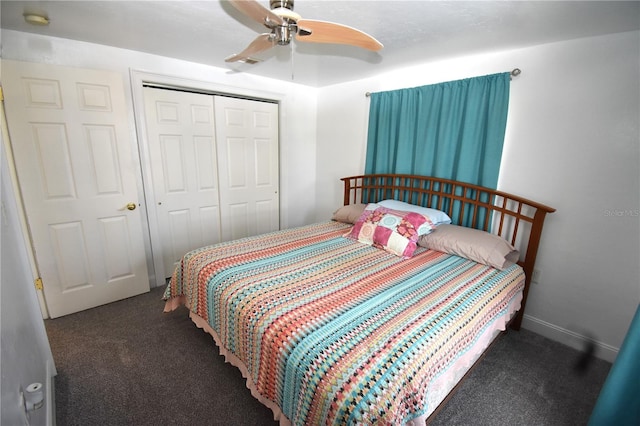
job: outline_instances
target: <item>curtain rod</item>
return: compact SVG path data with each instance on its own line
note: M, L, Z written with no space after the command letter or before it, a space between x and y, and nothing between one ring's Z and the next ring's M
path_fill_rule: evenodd
M515 77L516 77L521 74L522 70L518 68L514 68L510 73L510 80L514 79L512 78ZM372 92L366 92L365 95L366 97L370 97L371 93Z

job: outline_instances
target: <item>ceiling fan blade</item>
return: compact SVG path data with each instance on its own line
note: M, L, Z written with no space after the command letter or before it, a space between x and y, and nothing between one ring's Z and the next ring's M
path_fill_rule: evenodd
M361 31L351 27L326 21L300 19L297 23L299 29L295 40L305 42L325 43L346 44L351 45L374 51L382 49L383 45L373 37Z
M227 62L234 62L241 61L253 64L260 61L260 59L252 58L251 55L267 50L274 46L275 40L271 33L265 33L260 35L249 44L242 52L229 56L224 60Z
M282 18L264 7L261 4L254 0L230 0L230 3L237 9L254 20L270 28L285 24Z

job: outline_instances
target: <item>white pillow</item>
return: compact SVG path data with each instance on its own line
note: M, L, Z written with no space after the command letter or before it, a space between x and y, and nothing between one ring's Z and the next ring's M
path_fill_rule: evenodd
M451 219L445 212L431 208L423 207L400 201L391 199L387 199L376 203L381 206L392 209L402 211L408 211L418 213L428 217L435 226L442 224L451 224Z

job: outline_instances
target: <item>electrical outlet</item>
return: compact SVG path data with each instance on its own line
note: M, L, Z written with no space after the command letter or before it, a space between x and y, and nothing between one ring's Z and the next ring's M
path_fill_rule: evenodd
M540 283L542 272L540 269L534 268L531 281L533 282L531 283Z

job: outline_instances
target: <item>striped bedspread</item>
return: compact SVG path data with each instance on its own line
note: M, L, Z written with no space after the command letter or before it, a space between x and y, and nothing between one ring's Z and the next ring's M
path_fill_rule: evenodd
M333 221L202 248L186 254L166 290L164 297L169 303L178 301L207 322L217 335L216 340L244 364L250 384L263 400L273 402L293 424L401 424L433 411L426 394L432 384L455 360L463 355L487 327L506 311L510 302L523 288L524 274L517 265L502 272L459 257L419 248L412 258L403 260L396 256L344 237L350 226Z

